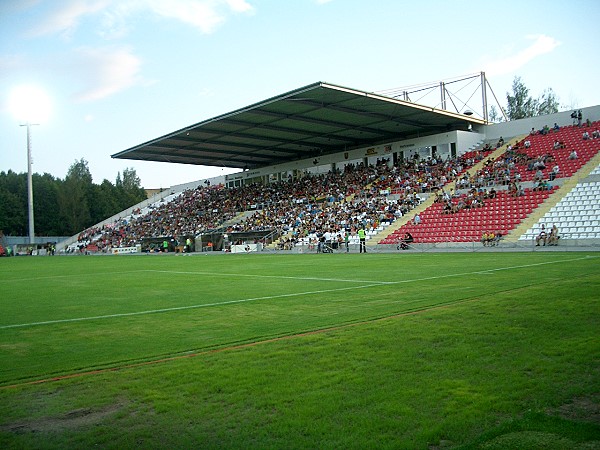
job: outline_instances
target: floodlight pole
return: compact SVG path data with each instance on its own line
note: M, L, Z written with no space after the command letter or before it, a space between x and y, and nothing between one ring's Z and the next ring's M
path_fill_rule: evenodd
M29 243L34 244L35 237L34 222L33 194L32 173L31 130L31 126L39 124L33 124L28 122L20 126L27 126L27 155L28 175L27 179L28 185L28 208L29 230Z
M487 90L487 83L486 79L485 72L482 71L480 75L481 77L482 100L483 118L487 123L489 120L488 113Z

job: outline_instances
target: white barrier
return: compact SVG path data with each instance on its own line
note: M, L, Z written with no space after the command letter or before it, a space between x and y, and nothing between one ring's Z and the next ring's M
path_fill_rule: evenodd
M113 248L111 249L111 253L116 255L119 254L128 254L137 253L139 250L139 246L135 246L137 247L125 247Z
M262 251L262 244L260 243L256 244L252 243L253 244L233 245L231 247L231 253L246 253Z

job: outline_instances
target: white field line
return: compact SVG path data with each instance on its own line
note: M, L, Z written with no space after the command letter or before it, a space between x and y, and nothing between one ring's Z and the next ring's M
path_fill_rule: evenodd
M467 272L452 274L428 277L397 281L392 283L396 284L432 280L453 277L457 277L476 274L483 275L489 275L495 272L507 270L512 270L522 268L526 268L546 265L571 262L594 258L598 258L600 256L587 256L583 257L571 259L551 261L536 263L504 267L483 270L479 271Z
M145 272L145 269L140 269L138 270L125 271L113 272L92 272L80 274L71 274L57 275L38 277L33 277L9 279L3 279L2 282L23 282L43 280L47 280L65 278L82 277L91 276L96 277L116 275L121 275L133 273L138 273Z
M408 283L471 275L487 275L493 272L506 270L510 270L577 261L593 258L599 258L596 256L585 256L585 257L528 264L476 271L409 279L391 282L378 282L357 286L292 293L242 299L211 303L142 311L126 313L122 313L96 316L54 320L19 324L5 325L0 326L0 330L5 329L54 324L86 321L143 315L210 307L281 298L285 298L333 292L374 287L379 287L387 285ZM171 273L194 274L210 274L206 272L182 272L160 271L149 270L152 272ZM257 277L290 278L295 279L294 277L255 275ZM325 280L327 279L314 278L314 280ZM349 281L335 279L334 281ZM220 273L221 276L228 274ZM299 279L308 279L306 278L296 278ZM233 276L240 274L231 274Z
M358 289L382 285L380 284L368 284L370 285L355 286L331 289L327 289L314 291L309 291L251 298L225 301L212 303L185 306L125 313L121 313L106 315L56 320L36 322L21 324L6 325L0 326L0 329L18 328L32 326L53 324L74 322L112 318L124 317L159 313L211 307L232 304L249 302L261 300L266 300L307 295Z
M244 274L236 273L225 273L221 272L217 273L211 272L185 271L157 270L147 269L146 272L174 274L195 275L203 275L233 277L269 278L282 279L297 280L320 281L348 282L357 283L367 283L375 285L379 284L383 285L388 284L395 284L395 282L368 280L346 279L311 277L297 277L277 275Z

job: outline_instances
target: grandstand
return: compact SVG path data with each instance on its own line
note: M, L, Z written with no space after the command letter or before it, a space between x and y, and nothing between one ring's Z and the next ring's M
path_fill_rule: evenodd
M413 236L409 248L481 248L482 234L494 233L496 246L529 248L535 244L542 225L558 227L560 246L597 246L600 242L600 106L581 109L587 121L582 127L573 125L569 112L493 124L470 113L453 112L325 83L316 83L191 126L113 155L117 158L235 167L241 169L238 173L173 187L57 245L64 252L160 252L164 241L170 251L184 251L184 242L190 238L195 244L192 251L281 251L319 252L325 248L341 251L358 247L358 229L365 228L368 248L377 251L398 251L407 232ZM421 223L413 221L418 213Z

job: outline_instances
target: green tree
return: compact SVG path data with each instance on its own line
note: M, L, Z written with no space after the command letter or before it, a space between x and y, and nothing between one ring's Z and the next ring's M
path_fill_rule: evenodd
M0 229L2 229L5 235L15 235L26 236L28 232L28 227L27 186L27 174L18 174L10 170L7 172L0 172Z
M529 94L529 90L522 81L520 77L515 77L512 86L512 93L507 93L507 115L510 120L514 120L541 115L554 113L558 112L559 105L558 98L551 88L546 89L539 99L532 98Z
M59 211L57 207L58 201L58 193L62 182L46 172L45 175L33 174L32 178L34 195L34 212L35 230L37 235L52 236L61 236L65 234L65 225L61 219Z
M58 202L61 217L64 221L66 226L66 230L68 234L74 234L86 228L91 225L91 218L89 202L90 196L92 189L92 178L86 159L81 159L70 166L66 177L59 191Z
M122 210L127 208L140 202L147 198L145 191L141 186L141 181L134 168L124 168L122 178L120 173L118 173L116 181L116 186L120 193L119 197L120 201L119 203Z
M510 120L515 120L535 116L538 109L537 101L532 98L529 94L529 89L525 86L520 77L515 77L512 86L512 94L507 92L507 114Z
M488 118L490 122L497 123L504 121L504 119L496 108L493 104L490 108L488 115Z
M124 170L122 179L120 172L117 177L116 186L106 179L99 185L93 183L92 177L86 159L80 159L71 165L64 181L49 174L33 174L35 232L39 236L62 236L73 235L122 211L146 199L145 191L140 186L140 180L133 168ZM27 173L18 174L9 170L8 172L0 172L0 228L6 235L19 236L26 236L28 232Z
M100 185L94 185L92 191L92 201L90 206L91 218L92 223L98 223L114 215L122 210L119 206L118 192L116 187L109 181L105 179Z
M559 101L552 88L549 88L544 91L542 95L538 101L538 115L552 114L558 112L559 108Z

